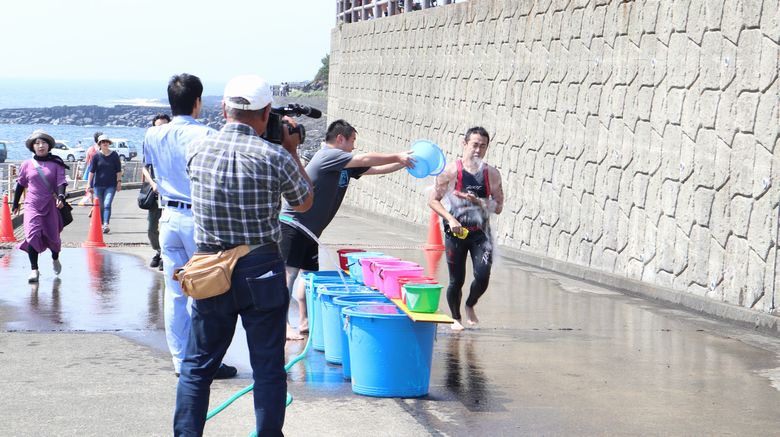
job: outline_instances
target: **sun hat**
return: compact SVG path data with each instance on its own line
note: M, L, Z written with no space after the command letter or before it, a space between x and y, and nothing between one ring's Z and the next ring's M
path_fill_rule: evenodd
M36 140L41 139L45 140L50 146L50 149L54 147L55 143L55 139L44 131L39 129L34 131L27 139L25 143L27 148L31 151L33 151L33 144Z
M101 144L99 143L103 141L107 141L110 143L108 144L113 144L113 143L109 137L107 135L103 134L99 136L97 140L97 144Z
M223 102L226 107L242 110L259 110L264 108L269 104L273 103L271 88L264 79L256 75L243 75L235 77L228 82L224 90ZM244 98L248 103L244 104L231 101L231 98Z

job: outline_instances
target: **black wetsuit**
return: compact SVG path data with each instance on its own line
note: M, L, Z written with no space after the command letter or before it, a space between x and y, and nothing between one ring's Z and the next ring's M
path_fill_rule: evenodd
M462 288L465 282L466 270L466 257L470 252L474 275L470 288L470 292L465 305L472 308L488 288L492 263L492 242L490 241L488 215L481 207L474 206L470 202L453 197L450 213L465 227L470 231L466 239L460 239L452 234L446 221L444 221L446 255L449 273L449 284L446 295L453 319L461 320L460 306L462 298ZM462 161L457 160L457 180L455 190L466 193L470 193L482 199L490 199L490 190L487 166L484 166L482 171L475 175L463 169Z

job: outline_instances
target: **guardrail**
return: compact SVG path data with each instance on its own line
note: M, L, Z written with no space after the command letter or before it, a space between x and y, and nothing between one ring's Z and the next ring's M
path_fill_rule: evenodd
M10 162L0 163L0 192L5 193L12 193L15 185L18 169L22 161L12 161ZM83 177L85 169L85 164L82 160L75 162L67 162L71 169L66 171L66 178L68 182L68 191L77 191L82 190L86 187L87 182ZM142 179L142 171L143 163L139 161L128 161L122 163L123 169L122 180L123 184L132 183L140 183Z
M337 0L337 23L349 23L373 19L435 7L441 5L446 5L466 0L423 0L419 1L405 0Z

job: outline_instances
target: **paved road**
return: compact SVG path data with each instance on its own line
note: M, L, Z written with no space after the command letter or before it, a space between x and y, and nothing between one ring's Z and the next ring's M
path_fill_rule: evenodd
M477 307L483 322L480 328L453 334L445 324L439 327L434 352L430 395L421 399L388 399L357 396L340 376L340 368L325 363L321 353L312 352L290 372L289 390L296 399L288 410L285 429L287 435L380 436L567 435L777 435L780 423L780 364L780 340L671 307L667 307L501 258L496 263L489 291ZM50 270L48 255L42 255L42 281L34 288L25 282L28 266L24 252L5 250L0 262L0 382L0 408L4 413L3 435L143 436L169 435L176 385L164 341L161 319L162 274L145 266L153 252L146 245L145 214L134 207L135 190L118 195L107 250L80 249L89 229L85 209L76 209L76 221L64 232L63 274L56 280ZM424 264L424 228L400 228L344 212L323 235L323 260L342 247L373 248ZM253 425L251 397L245 396L207 424L207 435L223 436L248 435ZM226 361L239 367L239 378L213 384L212 407L252 382L242 330L238 329ZM290 342L287 355L294 356L303 345ZM446 267L439 262L439 279L446 280Z

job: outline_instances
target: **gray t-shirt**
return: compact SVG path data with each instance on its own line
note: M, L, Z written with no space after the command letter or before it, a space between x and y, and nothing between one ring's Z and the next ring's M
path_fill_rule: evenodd
M284 206L282 214L292 217L319 237L336 214L342 202L351 178L358 178L370 168L368 167L345 168L352 158L352 154L336 148L327 146L317 151L306 167L306 171L312 181L314 188L314 201L312 207L304 213L293 211L288 205Z

